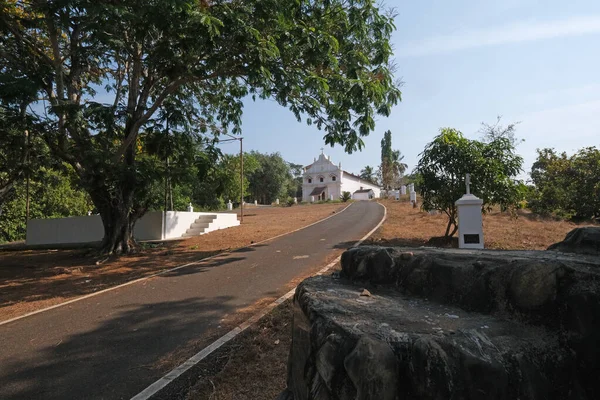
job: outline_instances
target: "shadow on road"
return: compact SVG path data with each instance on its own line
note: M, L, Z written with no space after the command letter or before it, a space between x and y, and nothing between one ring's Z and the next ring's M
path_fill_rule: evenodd
M191 346L194 338L206 332L204 327L214 326L222 315L235 309L227 304L233 299L222 295L209 301L201 297L186 301L165 302L145 305L135 304L126 306L116 315L98 324L96 329L80 334L69 336L67 340L49 344L29 359L4 359L0 371L0 399L68 399L72 398L87 399L96 398L113 399L129 397L136 394L190 355L189 351L185 354L177 349L184 344ZM37 340L44 341L43 327ZM156 354L168 355L156 362ZM94 377L93 386L90 381L90 377ZM134 358L137 364L130 363ZM121 379L126 375L130 379Z

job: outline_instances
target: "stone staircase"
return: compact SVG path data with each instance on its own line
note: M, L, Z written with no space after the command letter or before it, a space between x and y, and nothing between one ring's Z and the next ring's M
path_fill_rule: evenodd
M198 236L209 232L215 229L210 229L213 222L217 219L217 215L202 215L194 221L187 230L181 237L187 237Z

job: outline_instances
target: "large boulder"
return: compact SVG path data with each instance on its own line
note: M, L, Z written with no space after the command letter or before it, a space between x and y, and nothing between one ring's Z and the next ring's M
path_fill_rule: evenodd
M409 399L600 399L600 259L549 252L515 252L359 247L343 253L341 278L322 276L307 279L298 286L294 298L293 337L288 366L288 387L280 398L292 400Z
M600 227L580 227L574 229L568 233L563 241L554 244L548 247L548 250L551 250L570 253L587 254L600 256Z

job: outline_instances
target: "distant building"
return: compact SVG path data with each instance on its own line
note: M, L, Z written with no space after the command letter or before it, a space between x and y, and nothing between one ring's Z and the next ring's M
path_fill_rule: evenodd
M366 200L380 196L381 189L380 187L342 169L341 162L336 166L323 152L309 165L304 167L302 191L302 200L306 202L333 199L339 199L342 193L347 191L351 193L353 199L358 200Z

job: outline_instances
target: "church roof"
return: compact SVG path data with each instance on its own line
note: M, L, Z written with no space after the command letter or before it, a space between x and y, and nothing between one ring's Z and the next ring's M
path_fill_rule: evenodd
M353 193L367 193L373 191L373 189L359 189L361 190L357 190Z
M325 191L327 187L325 186L321 186L323 187L315 187L311 193L310 196L316 196L320 195Z

